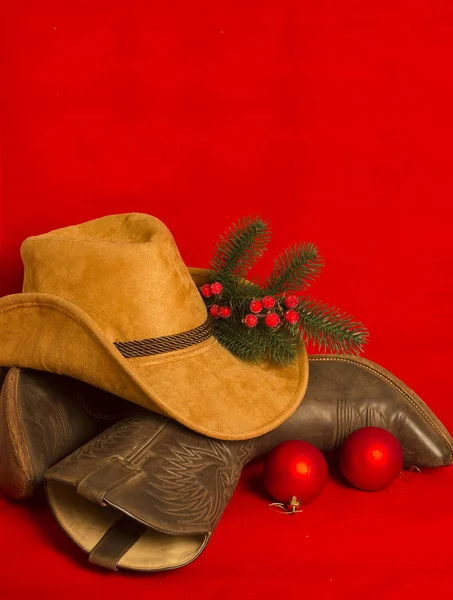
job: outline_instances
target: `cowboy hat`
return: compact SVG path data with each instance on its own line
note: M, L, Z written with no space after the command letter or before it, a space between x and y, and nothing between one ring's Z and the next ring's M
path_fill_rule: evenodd
M308 375L308 360L305 348L301 347L297 360L285 367L265 362L257 365L241 361L226 350L212 335L207 310L197 287L208 276L206 271L186 268L170 231L160 220L149 215L133 213L109 216L26 239L21 248L24 267L23 293L6 296L0 300L0 365L32 368L70 376L112 393L157 413L173 418L188 428L212 437L228 440L252 438L270 431L286 420L298 407L306 390Z

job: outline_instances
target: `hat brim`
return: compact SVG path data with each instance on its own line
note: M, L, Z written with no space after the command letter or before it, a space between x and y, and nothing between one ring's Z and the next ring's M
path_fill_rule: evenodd
M155 412L171 417L191 429L208 436L226 440L248 439L267 433L282 423L294 412L301 402L308 383L308 356L303 346L295 362L285 367L264 362L258 365L241 361L230 353L213 337L190 348L160 355L125 359L95 322L75 304L54 295L22 293L5 297L0 300L0 329L2 336L0 347L0 364L37 369L70 376L112 393ZM208 280L208 271L201 269L189 269L197 286Z

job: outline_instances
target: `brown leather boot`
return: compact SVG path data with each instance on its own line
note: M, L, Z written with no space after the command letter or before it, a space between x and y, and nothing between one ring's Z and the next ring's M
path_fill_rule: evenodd
M2 369L3 381L0 397L0 490L6 495L15 499L22 499L30 496L48 468L125 415L125 402L113 396L70 378L32 370L13 368Z
M389 372L368 360L347 356L321 355L310 357L310 377L307 393L301 405L287 422L268 434L251 440L227 442L205 437L161 416L148 412L125 418L56 465L46 474L48 498L56 519L71 538L88 553L90 562L112 569L120 568L149 571L177 568L194 560L206 546L237 484L242 468L247 462L287 439L307 440L323 450L336 449L350 432L367 425L381 426L394 433L403 446L406 466L432 467L452 464L452 439L441 423L417 395Z
M402 445L405 467L417 466L421 468L439 467L449 465L453 462L453 441L448 431L423 401L399 379L382 367L366 359L347 355L312 355L309 359L310 376L306 395L301 405L291 418L274 431L259 438L259 452L267 452L269 444L274 445L291 438L307 440L323 451L331 451L337 449L349 434L358 429L367 426L382 427L395 435Z

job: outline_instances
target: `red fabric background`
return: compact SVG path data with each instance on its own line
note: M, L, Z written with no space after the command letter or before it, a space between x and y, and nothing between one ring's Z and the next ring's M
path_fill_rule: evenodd
M218 233L240 215L258 212L272 220L275 241L261 268L269 268L273 253L298 240L315 241L327 263L323 275L312 293L349 311L368 325L372 338L365 356L390 369L420 394L453 431L450 388L453 284L451 228L453 107L453 0L285 1L177 1L27 0L3 3L1 19L1 123L2 165L0 294L20 291L22 273L18 247L26 236L111 213L137 211L153 213L169 225L188 265L206 265ZM383 493L370 494L349 489L333 477L322 496L302 515L291 518L271 512L260 487L258 463L246 469L239 488L206 551L195 563L179 571L153 575L111 574L92 568L52 520L42 497L24 505L0 500L0 597L19 598L44 594L50 599L64 597L267 598L401 598L450 596L453 469L411 475Z

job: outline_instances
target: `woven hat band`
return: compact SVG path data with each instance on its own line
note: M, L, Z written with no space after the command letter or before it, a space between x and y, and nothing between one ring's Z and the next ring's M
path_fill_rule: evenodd
M146 339L122 342L114 342L115 346L125 358L129 358L142 357L161 354L187 348L205 341L209 339L212 335L212 329L209 317L203 324L191 330L172 335Z

